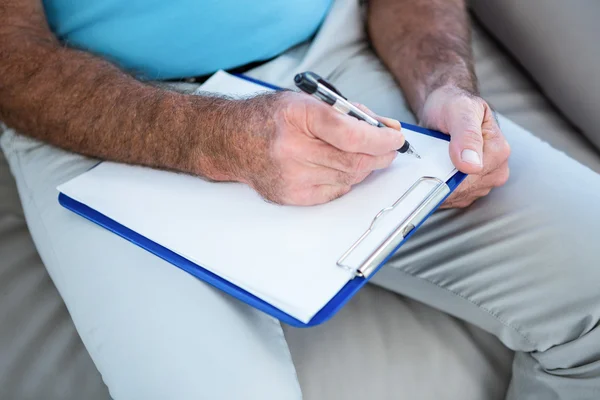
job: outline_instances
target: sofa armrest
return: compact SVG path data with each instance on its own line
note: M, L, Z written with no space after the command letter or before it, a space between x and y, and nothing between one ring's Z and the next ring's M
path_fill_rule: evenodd
M540 86L546 95L585 136L600 150L600 1L594 0L566 1L562 0L471 0L471 8L475 15L481 22L516 58Z

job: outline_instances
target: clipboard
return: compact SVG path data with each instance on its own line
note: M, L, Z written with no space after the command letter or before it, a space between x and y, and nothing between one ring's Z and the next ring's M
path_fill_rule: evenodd
M417 180L406 192L401 194L394 203L380 210L363 233L337 260L336 267L349 270L353 276L307 323L303 322L238 286L197 264L134 231L101 213L61 192L58 197L59 203L67 209L101 226L224 292L253 307L260 310L284 323L296 327L309 327L319 325L334 316L370 279L418 229L424 222L458 186L467 176L456 170L451 177L445 181L437 178L424 176ZM375 228L379 220L409 196L411 192L424 185L430 188L428 193L404 220L400 221L391 234L356 268L344 263L347 259ZM419 133L439 139L449 141L449 135L402 122L402 126ZM243 75L235 75L239 78L276 90L281 89L274 86Z

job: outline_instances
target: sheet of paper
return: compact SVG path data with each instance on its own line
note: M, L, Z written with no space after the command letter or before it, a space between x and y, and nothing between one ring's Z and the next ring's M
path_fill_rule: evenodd
M59 191L230 281L304 322L308 322L351 278L350 272L336 266L336 261L367 228L378 211L394 202L421 176L434 176L444 179L453 171L446 142L404 129L405 135L424 158L419 160L399 154L390 168L374 173L345 196L327 204L310 207L279 206L266 202L248 186L236 183L212 183L193 176L121 164L106 162L59 187ZM370 236L371 243L380 243L425 195L424 191L408 198L398 206L393 219L385 219ZM211 90L243 95L256 92L256 88L249 87L235 92L237 78L224 75L220 77L223 82L210 82ZM349 260L356 263L368 256L368 249L363 249Z
M221 93L236 97L246 97L270 91L272 90L266 87L244 79L238 78L220 69L201 85L195 93L199 94L202 92Z

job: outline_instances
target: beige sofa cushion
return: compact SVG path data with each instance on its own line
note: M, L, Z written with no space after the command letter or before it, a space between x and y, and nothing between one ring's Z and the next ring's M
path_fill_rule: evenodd
M486 27L516 58L526 69L534 80L541 86L542 90L573 124L579 128L599 150L600 146L600 0L472 0L472 10Z
M15 185L4 156L0 150L0 399L22 400L29 399L64 400L76 399L97 400L109 399L108 392L80 339L65 306L39 258L27 228Z

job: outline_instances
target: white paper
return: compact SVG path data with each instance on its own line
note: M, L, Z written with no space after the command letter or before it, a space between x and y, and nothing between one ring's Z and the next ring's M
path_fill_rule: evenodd
M246 97L270 91L272 90L265 87L254 83L250 81L233 76L224 71L219 70L201 85L195 93L197 94L201 94L201 92L208 92L226 94L235 97Z
M265 202L259 195L246 185L235 183L213 183L187 175L109 162L105 162L59 187L59 191L233 283L306 323L351 279L351 273L335 265L336 261L367 228L375 215L383 208L390 205L399 197L421 176L434 176L444 180L454 169L448 155L448 143L404 129L404 134L422 156L421 160L399 154L390 168L374 173L345 196L327 204L310 207L280 206ZM368 241L376 246L410 213L430 188L424 188L425 192L416 193L400 204L394 212L394 218L384 218ZM244 90L233 92L241 79L222 73L207 82L212 91L224 90L227 94L247 95L263 88L243 80ZM369 249L362 246L348 261L357 263L369 255Z

